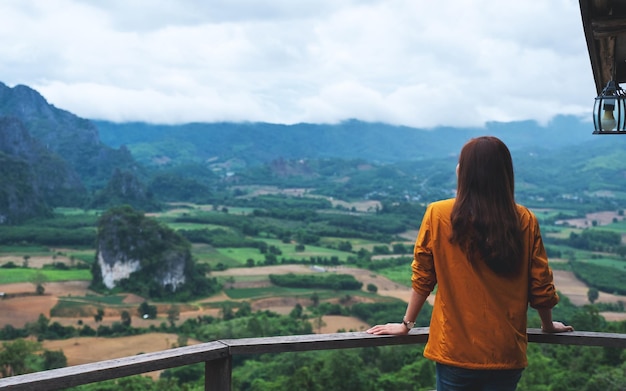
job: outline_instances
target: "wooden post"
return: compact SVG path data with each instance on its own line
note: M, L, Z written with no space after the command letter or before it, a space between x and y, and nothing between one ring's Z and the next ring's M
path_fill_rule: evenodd
M205 362L205 391L231 391L232 366L232 360L231 355L226 355L224 357Z

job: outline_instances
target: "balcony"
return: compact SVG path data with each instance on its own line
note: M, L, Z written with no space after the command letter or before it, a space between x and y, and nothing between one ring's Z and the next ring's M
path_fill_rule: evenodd
M407 336L376 336L361 332L285 336L264 338L252 338L220 340L196 345L81 365L0 379L0 391L40 391L57 390L80 385L114 379L203 362L205 363L205 391L231 391L231 369L232 357L238 355L357 348L398 345L423 344L428 340L429 328L415 328ZM626 348L626 334L586 332L577 332L557 334L546 334L537 329L528 329L528 338L530 343L537 343Z

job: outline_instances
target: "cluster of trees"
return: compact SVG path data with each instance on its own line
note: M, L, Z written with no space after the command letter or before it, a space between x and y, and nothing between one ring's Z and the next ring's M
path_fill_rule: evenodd
M571 232L569 237L565 243L571 247L584 250L594 251L611 252L615 253L621 244L621 235L617 232L595 229L593 230L584 230L579 234L575 232Z
M339 290L359 290L364 285L353 276L345 274L327 274L322 275L318 274L299 274L289 273L284 275L274 274L270 274L269 279L274 285L286 287L303 288L313 288Z
M626 295L626 271L613 267L605 266L579 261L570 261L571 268L577 278L584 282L588 285L604 292L613 293L621 295Z
M2 377L6 377L59 368L67 366L67 359L62 351L51 351L43 348L39 342L22 339L18 339L10 342L8 341L2 343L2 348L0 351L0 373Z
M219 225L236 229L241 235L250 236L256 236L262 233L285 241L292 240L305 244L317 244L322 237L361 238L386 242L390 242L394 236L410 229L417 229L421 220L412 215L408 215L388 212L383 208L380 213L370 214L359 214L357 218L353 214L339 213L322 213L315 211L301 211L295 212L268 210L254 210L251 215L238 215L226 213L197 213L176 218L174 222ZM202 240L214 242L218 233L204 232Z

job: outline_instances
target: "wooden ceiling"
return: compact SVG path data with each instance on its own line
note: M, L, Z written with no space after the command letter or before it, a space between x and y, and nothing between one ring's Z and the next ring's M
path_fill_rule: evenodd
M583 27L589 53L593 74L598 96L611 78L618 83L626 83L626 0L579 0Z

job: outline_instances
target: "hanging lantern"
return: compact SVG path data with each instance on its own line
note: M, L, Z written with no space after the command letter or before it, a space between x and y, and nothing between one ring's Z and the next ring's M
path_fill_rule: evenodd
M593 115L594 117L594 130L593 134L626 134L626 93L615 81L611 80L595 100Z

